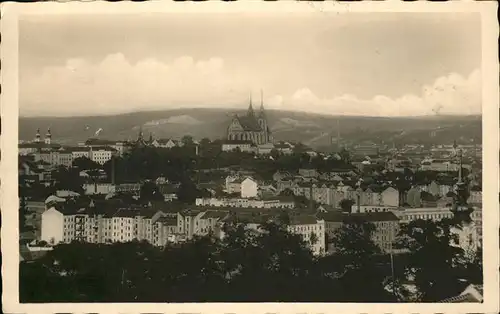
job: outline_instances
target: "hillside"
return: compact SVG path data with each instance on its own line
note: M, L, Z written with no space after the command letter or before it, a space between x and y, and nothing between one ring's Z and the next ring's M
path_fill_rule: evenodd
M276 139L303 142L314 147L328 145L331 137L337 135L337 125L340 125L342 139L359 141L365 139L401 142L427 141L449 143L455 139L459 141L469 141L472 137L479 143L481 139L481 117L475 116L397 117L399 118L332 116L297 112L268 110L267 115L269 123ZM50 126L55 141L62 143L74 143L92 137L98 129L103 129L98 136L108 139L136 139L141 126L146 138L151 132L155 138L178 138L187 134L199 139L206 137L213 139L224 137L228 123L234 113L242 114L246 112L227 109L180 109L164 111L144 112L106 116L64 117L19 118L19 139L24 140L32 140L38 127L42 133Z

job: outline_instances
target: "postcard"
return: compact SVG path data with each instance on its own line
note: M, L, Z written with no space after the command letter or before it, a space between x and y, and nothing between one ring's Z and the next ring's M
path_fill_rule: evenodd
M95 312L110 313L493 313L499 311L499 109L498 24L494 2L358 2L205 2L118 2L2 4L0 59L2 92L1 180L3 305L6 312L19 313Z

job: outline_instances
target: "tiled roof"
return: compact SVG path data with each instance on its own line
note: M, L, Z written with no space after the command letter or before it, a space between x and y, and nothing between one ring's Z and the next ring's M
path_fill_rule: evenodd
M177 218L172 217L162 216L161 218L160 216L156 222L160 223L164 225L171 226L176 226L177 224Z
M85 145L113 145L117 143L114 141L104 139L94 138L89 138L86 142L85 140Z
M252 141L240 140L226 140L222 142L224 143L222 144L231 144L235 145L240 144L252 144Z
M295 216L291 217L290 222L291 225L308 225L315 224L317 223L317 219L315 216L309 215L298 215L300 216Z
M30 143L22 143L17 146L20 148L55 148L53 149L62 147L61 146L60 144L55 143L47 144L43 142L37 143L34 142Z
M326 220L324 221L335 222L339 222L362 221L372 222L383 221L399 221L399 219L394 213L390 212L379 212L361 213L357 213L349 214L351 213L333 212L329 212L325 213L319 213L317 217Z
M237 116L237 118L244 131L254 131L258 132L263 130L262 129L259 124L256 118L252 116Z
M139 210L129 209L120 209L112 215L114 216L112 217L117 217L132 218L138 216L139 212Z
M208 211L207 211L202 215L200 219L206 219L213 218L222 219L228 215L229 213L229 211L220 211L210 210Z

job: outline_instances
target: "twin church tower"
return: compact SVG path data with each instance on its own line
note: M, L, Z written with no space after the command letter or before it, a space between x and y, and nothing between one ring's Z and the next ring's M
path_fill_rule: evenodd
M44 143L50 145L51 143L51 131L49 127L48 129L44 139ZM42 142L41 139L40 129L37 129L37 132L35 136L34 142L36 143L40 143Z
M261 145L273 142L273 138L268 123L265 113L262 90L261 92L260 109L258 113L253 110L252 98L250 94L249 105L246 115L242 116L234 115L228 128L227 133L227 139L231 141L249 141L256 145Z

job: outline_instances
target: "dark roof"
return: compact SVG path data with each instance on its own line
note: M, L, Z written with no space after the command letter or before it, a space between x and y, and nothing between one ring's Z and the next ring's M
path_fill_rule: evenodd
M202 210L190 209L186 210L184 210L179 213L183 216L197 216L200 212L201 214Z
M179 189L179 184L164 184L158 186L159 190L162 194L168 194L177 193Z
M177 218L173 217L161 216L163 217L158 218L158 220L156 222L160 223L164 225L171 226L176 226L177 224Z
M420 195L421 199L421 200L426 201L436 201L437 199L437 197L433 195L432 194L425 191L422 191Z
M120 217L133 218L140 215L140 211L136 209L120 209L112 215L114 216L112 217Z
M349 222L358 220L359 221L375 222L380 221L399 221L399 219L394 213L390 212L381 212L359 213L352 213L330 212L325 213L319 213L317 217L326 220L324 221L335 222Z
M300 216L295 216L291 217L290 221L290 225L297 225L316 224L317 222L317 217L316 217L312 215L298 215Z
M263 197L263 198L264 201L268 201L277 200L281 202L294 202L295 200L293 196L283 196L279 195L277 196Z
M225 218L229 213L229 211L221 211L209 210L204 213L201 218L202 219L216 218L221 219Z
M116 141L113 141L104 139L94 138L89 138L89 139L85 141L85 145L112 145L116 144Z
M233 145L242 144L252 144L252 142L251 141L241 140L227 140L223 141L223 144L235 144Z
M62 146L59 144L55 143L47 144L43 142L38 143L32 142L30 143L24 143L18 144L18 147L21 148L40 148L38 149L47 148L59 148Z
M250 116L246 115L247 116L237 116L237 118L244 131L258 131L256 132L262 131L262 129L259 124L257 120L254 116Z

